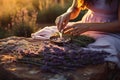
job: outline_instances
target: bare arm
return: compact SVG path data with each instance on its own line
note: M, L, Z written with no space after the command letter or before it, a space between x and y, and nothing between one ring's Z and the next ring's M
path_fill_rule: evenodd
M120 5L119 3L118 14L118 20L113 22L108 23L110 22L106 23L86 23L86 27L88 24L88 31L100 31L107 32L120 33Z
M72 6L66 11L68 12L66 12L61 15L57 17L55 22L57 27L60 32L62 32L66 25L68 24L69 20L74 19L78 16L80 12L80 8L78 8L78 0L73 0Z
M68 14L70 12L71 13L70 18L71 19L75 19L79 14L81 10L82 9L78 8L78 0L73 0L72 6L67 10Z
M118 19L116 21L103 23L83 23L79 22L79 21L72 24L68 27L67 26L64 30L64 33L71 34L79 35L80 34L87 31L98 31L105 32L116 33L120 33L120 4L119 2L118 15Z

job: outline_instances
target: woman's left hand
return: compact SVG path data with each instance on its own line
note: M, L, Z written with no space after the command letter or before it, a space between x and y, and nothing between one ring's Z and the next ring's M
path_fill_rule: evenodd
M88 31L89 28L87 23L73 22L71 23L70 23L65 27L64 32L66 34L76 35L80 35L80 34L85 32Z

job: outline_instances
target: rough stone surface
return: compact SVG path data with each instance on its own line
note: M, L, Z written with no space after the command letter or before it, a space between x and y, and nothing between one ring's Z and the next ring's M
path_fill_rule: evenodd
M16 50L19 49L23 48L26 49L34 49L34 51L39 52L39 48L42 47L42 42L38 40L32 40L31 38L17 37L8 37L10 38L2 39L0 41L0 79L5 80L113 80L109 75L113 76L114 72L115 74L114 68L115 70L115 65L112 63L107 63L96 65L91 65L84 68L81 68L75 71L69 72L65 72L61 74L42 73L39 67L27 64L17 63L14 62L15 58L18 58L18 56L14 55ZM116 77L119 79L114 78L114 80L120 80L119 75L118 73ZM12 56L9 54L13 54Z

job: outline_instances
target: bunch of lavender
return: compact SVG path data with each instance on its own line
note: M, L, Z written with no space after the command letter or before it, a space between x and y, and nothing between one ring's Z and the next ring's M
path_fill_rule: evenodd
M89 44L95 42L95 39L91 37L85 35L78 35L78 36L68 35L68 34L62 34L62 39L60 38L60 35L58 33L55 33L54 35L51 36L50 40L51 40L51 43L53 43L60 46L72 45L72 46L75 45L74 47L71 47L74 48L75 47L76 49L77 47L86 47ZM68 46L69 48L70 46ZM76 46L76 47L75 46Z
M79 35L77 36L71 36L71 41L72 43L82 47L85 47L89 44L94 42L96 40L94 38L84 35Z
M78 50L70 49L65 47L61 47L54 45L50 45L48 46L43 47L43 49L41 53L43 57L42 61L42 65L41 67L42 71L46 72L59 73L65 71L74 70L81 67L86 67L84 66L90 65L101 64L105 62L104 58L108 56L110 54L104 51L96 51L86 50L79 48Z

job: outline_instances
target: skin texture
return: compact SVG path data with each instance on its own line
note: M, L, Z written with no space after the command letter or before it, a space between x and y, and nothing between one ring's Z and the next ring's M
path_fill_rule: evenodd
M77 5L77 0L73 0L73 4L72 5L68 10L68 11L61 16L58 17L57 19L58 19L56 23L57 26L59 31L62 31L67 34L79 35L80 34L87 31L98 31L107 32L116 33L120 33L120 1L119 1L118 16L118 20L113 22L101 23L87 23L75 22L70 25L71 26L64 27L68 24L69 20L73 19L77 17L81 10L81 9L77 7L78 3ZM63 15L66 14L68 15Z
M72 5L67 11L68 12L66 12L61 15L57 17L55 22L57 27L59 28L57 29L61 32L64 27L68 24L69 20L74 19L78 16L81 10L81 9L77 7L78 5L77 0L73 0L73 4Z

